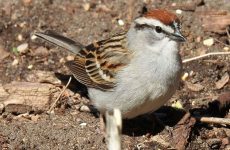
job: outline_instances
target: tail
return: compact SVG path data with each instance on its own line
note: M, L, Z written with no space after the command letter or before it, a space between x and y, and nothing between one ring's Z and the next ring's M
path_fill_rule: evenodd
M72 40L68 38L53 32L48 30L49 31L47 31L43 33L35 33L34 35L51 43L53 43L53 44L68 50L73 53L76 54L78 54L80 50L82 50L85 46L78 42Z

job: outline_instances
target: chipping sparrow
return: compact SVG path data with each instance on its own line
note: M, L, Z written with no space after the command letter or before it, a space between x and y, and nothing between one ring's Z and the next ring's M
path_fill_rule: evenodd
M107 109L109 111L115 108L120 109L123 118L132 118L150 112L154 111L167 102L175 92L178 86L181 75L182 64L179 52L179 43L186 40L180 32L180 23L177 16L165 10L156 9L148 12L142 16L134 20L128 32L118 34L108 39L97 42L86 46L60 35L53 33L35 33L35 35L59 46L69 50L76 55L74 60L66 62L66 65L70 70L78 81L87 86L89 95L97 109L103 114L104 114Z

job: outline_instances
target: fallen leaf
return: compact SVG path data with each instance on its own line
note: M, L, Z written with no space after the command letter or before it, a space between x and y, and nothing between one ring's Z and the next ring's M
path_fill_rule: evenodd
M229 74L227 72L222 76L223 77L214 84L216 84L216 88L219 89L223 88L225 85L226 84L228 83L229 79Z

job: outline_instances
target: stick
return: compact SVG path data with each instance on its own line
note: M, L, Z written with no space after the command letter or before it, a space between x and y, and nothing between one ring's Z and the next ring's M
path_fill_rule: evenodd
M197 120L203 123L219 124L221 124L230 125L230 119L228 118L224 118L210 117L199 117L201 118L196 118Z
M184 63L184 64L189 62L192 61L204 58L209 56L218 55L229 55L230 53L230 52L212 52L210 53L209 53L202 55L190 58L186 59L185 59L181 62Z
M72 79L72 77L70 77L67 84L66 85L58 96L57 98L48 111L48 113L49 115L55 106L57 102L60 98L70 83Z

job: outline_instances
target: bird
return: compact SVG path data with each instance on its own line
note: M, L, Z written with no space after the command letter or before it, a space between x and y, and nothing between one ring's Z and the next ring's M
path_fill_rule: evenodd
M88 88L88 93L89 97L92 101L94 106L98 109L101 114L105 114L106 111L111 111L114 109L120 109L123 119L131 119L144 114L153 112L158 109L169 100L178 88L182 71L182 63L180 53L180 43L185 42L186 38L181 34L181 24L179 18L173 13L164 9L153 9L146 12L142 15L136 18L131 24L128 30L114 35L104 40L94 42L86 46L77 41L71 39L51 31L34 33L36 36L47 41L72 52L75 56L74 60L68 61L65 64L66 66L77 80Z

